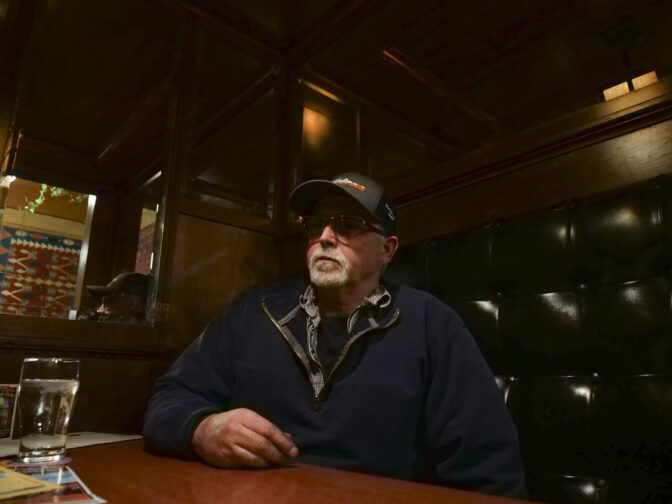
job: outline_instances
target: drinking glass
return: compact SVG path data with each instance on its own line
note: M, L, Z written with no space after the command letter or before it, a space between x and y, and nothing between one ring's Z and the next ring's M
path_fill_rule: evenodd
M21 374L18 395L18 416L20 439L18 461L31 464L57 462L65 457L66 432L75 401L75 396L79 386L79 360L67 358L38 358L33 357L24 359Z

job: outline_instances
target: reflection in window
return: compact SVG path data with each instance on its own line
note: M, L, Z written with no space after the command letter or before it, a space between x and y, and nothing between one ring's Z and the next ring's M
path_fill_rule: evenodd
M361 169L361 165L359 157L356 108L343 102L340 98L321 88L309 82L303 82L303 107L301 166L301 180L306 180L314 178L330 179L345 171L357 171Z
M62 189L31 181L7 176L2 179L0 206L0 313L9 314L61 318L68 318L72 310L76 309L82 288L83 274L80 270L80 256L90 223L87 218L89 206L95 204L95 196Z
M212 132L205 132L202 138L197 137L190 153L188 186L187 193L192 197L201 201L270 220L273 218L273 195L274 173L276 162L276 138L277 134L275 121L276 97L274 91L268 91L245 109Z
M103 193L96 203L90 240L85 241L84 249L88 249L88 261L82 294L76 316L78 320L121 324L150 325L154 324L154 305L156 301L156 271L158 264L156 253L161 249L161 213L160 205L163 189L163 180L160 170L133 191L123 191L110 194Z
M150 275L153 266L155 225L159 206L156 205L152 208L143 208L141 217L136 257L135 272Z

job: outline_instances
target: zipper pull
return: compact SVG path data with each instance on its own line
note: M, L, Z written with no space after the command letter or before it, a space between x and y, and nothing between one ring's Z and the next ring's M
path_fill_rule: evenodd
M318 413L319 412L320 404L320 399L319 394L315 394L312 400L314 413Z

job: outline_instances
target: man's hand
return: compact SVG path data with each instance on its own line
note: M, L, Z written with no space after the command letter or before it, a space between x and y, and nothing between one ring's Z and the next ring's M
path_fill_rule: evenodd
M194 432L192 439L192 445L197 454L211 465L227 468L251 467L264 468L276 465L287 465L298 453L298 449L292 441L290 435L281 431L278 427L253 411L241 408L221 413L209 415L200 423Z

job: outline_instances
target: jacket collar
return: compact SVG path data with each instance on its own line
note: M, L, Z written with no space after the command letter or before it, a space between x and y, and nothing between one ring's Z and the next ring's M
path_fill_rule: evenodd
M317 326L319 322L319 312L314 302L314 291L312 285L305 283L303 290L289 289L286 295L269 295L262 299L262 308L301 362L309 378L314 395L314 400L319 401L320 395L347 354L350 347L354 342L371 331L380 328L385 328L393 324L399 316L399 310L393 306L392 296L384 285L379 286L348 318L348 329L349 337L338 359L327 376L317 356Z
M300 313L305 317L305 312L301 307L300 298L313 288L311 284L304 279L294 282L285 294L272 294L264 297L262 301L276 321L281 325L285 325ZM383 282L378 287L350 316L348 322L349 333L355 327L361 316L360 308L365 307L369 310L369 318L375 319L375 325L382 327L387 326L393 317L396 310L394 299L395 288Z

